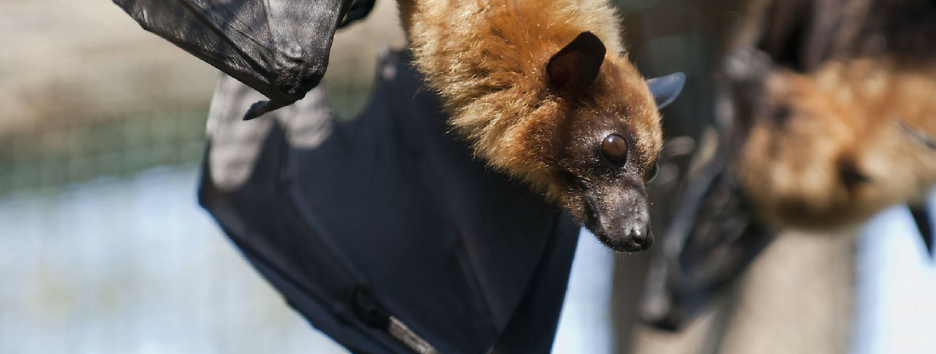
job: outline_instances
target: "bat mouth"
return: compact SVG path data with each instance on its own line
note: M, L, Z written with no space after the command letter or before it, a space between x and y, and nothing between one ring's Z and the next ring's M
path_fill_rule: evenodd
M651 233L647 231L646 236L641 236L640 238L634 237L629 237L625 239L613 239L605 235L598 232L592 231L602 243L614 251L622 253L634 253L646 251L653 245L654 241Z

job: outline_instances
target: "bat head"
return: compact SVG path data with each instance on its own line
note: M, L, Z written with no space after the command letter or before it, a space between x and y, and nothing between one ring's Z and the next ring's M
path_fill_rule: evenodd
M624 55L609 54L600 39L590 32L583 32L570 43L550 56L545 68L547 90L557 103L551 117L555 124L544 125L536 158L548 161L547 167L531 175L533 179L547 181L547 192L605 244L616 251L634 252L648 249L653 243L645 184L655 176L657 154L663 144L658 103L668 103L678 94L685 79L681 73L650 81L645 80Z
M743 139L734 164L745 193L763 219L778 225L817 229L858 222L892 204L912 202L936 181L936 155L927 145L928 137L925 131L936 131L936 125L930 117L936 115L936 106L928 96L936 87L936 83L917 72L905 71L887 63L857 60L846 62L830 62L809 75L776 69L753 76L755 83L737 86L734 93L736 114Z

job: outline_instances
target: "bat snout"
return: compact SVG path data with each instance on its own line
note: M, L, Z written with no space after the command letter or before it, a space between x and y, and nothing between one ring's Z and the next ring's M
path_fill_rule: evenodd
M590 197L586 204L586 215L585 226L595 234L600 241L613 250L620 252L639 252L647 250L653 245L654 240L650 228L648 209L644 197L624 196L616 200L598 200Z
M654 240L648 224L642 225L627 226L623 227L618 230L609 230L599 237L602 242L610 248L619 252L640 252L648 250L653 244Z
M635 245L633 246L639 247L641 251L649 249L653 244L654 240L648 224L640 227L639 229L635 228L630 230L625 238L625 239L630 241Z

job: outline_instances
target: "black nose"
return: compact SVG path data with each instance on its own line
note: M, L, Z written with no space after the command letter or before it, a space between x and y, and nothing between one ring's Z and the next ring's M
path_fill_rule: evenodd
M619 252L639 252L648 250L653 245L653 237L648 227L636 226L632 226L621 230L617 233L612 234L607 237L599 236L599 239L612 249Z
M652 245L654 240L653 239L651 231L648 227L639 227L631 230L628 238L641 250L645 250L649 249Z

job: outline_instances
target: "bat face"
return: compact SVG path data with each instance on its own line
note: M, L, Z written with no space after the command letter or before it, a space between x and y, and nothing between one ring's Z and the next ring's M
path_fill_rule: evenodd
M656 98L647 83L623 56L606 56L604 47L598 38L586 32L552 57L547 67L551 89L559 98L567 103L562 122L552 139L554 146L546 150L557 157L549 177L561 203L581 223L591 231L605 244L616 251L635 252L648 249L654 241L650 232L648 205L645 183L655 175L657 154L662 144L657 100L669 101L678 93L683 81L682 76L657 90L664 93Z
M648 249L653 243L645 184L655 173L656 152L641 153L633 133L616 115L608 114L600 118L600 124L576 132L575 143L567 148L568 155L560 162L566 185L560 201L577 219L609 247L620 252L636 252Z
M747 92L759 92L758 99L735 93L743 104L736 104L738 116L745 117L742 123L745 138L735 166L746 195L758 209L761 217L776 224L810 228L821 228L857 222L892 204L913 201L936 181L936 155L926 144L928 130L934 128L931 117L936 114L936 106L928 96L936 85L919 72L901 72L885 63L855 61L847 63L832 63L809 75L776 70L763 76L759 88Z

